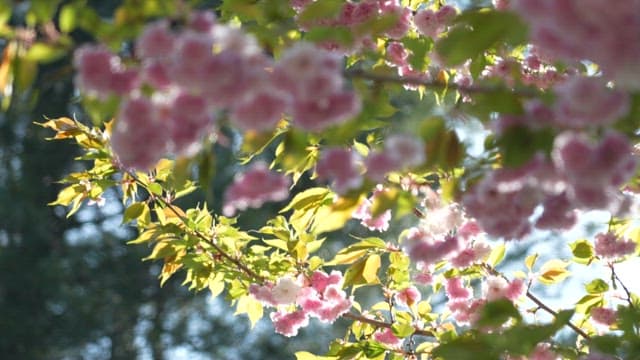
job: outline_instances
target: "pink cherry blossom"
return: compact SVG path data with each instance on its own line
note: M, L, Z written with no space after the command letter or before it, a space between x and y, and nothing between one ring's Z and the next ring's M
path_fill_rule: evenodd
M402 340L395 336L390 328L384 328L377 331L373 334L373 339L383 344L396 348L400 347L402 344Z
M307 314L303 311L299 310L292 312L288 312L281 310L275 311L277 312L272 312L270 316L273 323L276 332L283 335L287 337L296 336L300 328L308 326L309 320Z
M230 120L241 129L246 130L271 131L275 129L276 125L280 120L291 99L288 94L275 90L262 89L255 91L251 91L232 107L230 115Z
M319 180L330 181L332 189L339 194L345 194L350 190L359 188L363 181L359 164L360 158L356 153L347 149L339 148L333 148L324 150L316 166L316 171Z
M144 171L150 170L167 152L168 132L158 115L157 108L147 97L135 97L124 101L119 110L111 136L111 147L118 161L123 167ZM140 143L140 139L145 139L144 143Z
M470 289L464 287L462 282L462 278L458 277L454 277L446 279L445 290L447 295L450 300L459 300L468 299L472 296Z
M283 277L285 278L280 278L271 290L273 299L275 303L284 305L291 304L295 302L302 287L289 277Z
M223 212L227 216L233 216L237 210L243 211L249 208L258 208L266 202L273 201L280 201L284 200L288 197L291 180L287 177L281 174L269 170L265 163L258 162L245 172L238 175L231 186L225 191Z
M175 35L170 31L168 21L163 20L148 24L141 35L137 39L135 47L136 56L141 59L156 59L167 58L173 54L175 39Z
M596 255L604 258L611 259L620 258L635 252L636 248L636 244L633 240L622 238L611 232L606 233L600 233L596 235L595 245L594 248Z
M591 316L591 319L595 322L602 325L609 326L613 325L617 320L618 315L616 311L612 309L600 307L593 307L590 312Z
M396 293L395 298L398 303L405 306L409 307L418 303L421 299L421 294L419 290L414 286L410 286Z

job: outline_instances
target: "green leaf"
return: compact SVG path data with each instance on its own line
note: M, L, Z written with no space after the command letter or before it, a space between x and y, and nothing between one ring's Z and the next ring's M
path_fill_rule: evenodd
M575 309L577 313L586 314L590 312L591 308L599 306L603 303L603 296L600 294L589 294L584 296L580 299L576 303Z
M353 34L350 28L343 26L337 26L333 27L314 27L308 31L305 35L305 40L314 42L318 42L330 40L334 41L342 45L347 46L351 45L354 41Z
M44 63L51 62L58 59L63 56L67 53L67 49L66 49L52 45L41 43L34 43L29 49L25 55L25 59L36 62L40 63Z
M545 130L533 131L523 126L513 126L504 131L503 135L498 140L498 145L500 148L503 162L505 166L516 167L524 164L532 158L537 153L541 152L546 153L550 152L554 140L554 136L551 130Z
M215 276L211 277L208 283L208 287L213 298L217 297L223 291L225 286L224 279L224 274L221 272L215 274Z
M437 359L448 360L495 360L500 358L500 354L495 351L488 343L483 340L468 335L459 337L447 343L441 344L432 350L431 356Z
M609 286L604 280L600 279L596 279L585 285L585 290L590 294L602 294L608 291L609 290Z
M148 188L151 193L158 196L161 196L163 192L163 190L162 186L158 183L154 183L156 182L149 184Z
M520 321L522 318L518 310L510 300L506 299L499 299L494 301L489 302L483 306L480 313L480 317L477 323L480 327L486 326L491 327L498 327L502 325L512 318Z
M428 51L432 48L433 44L432 40L426 37L420 37L412 38L406 37L401 40L402 43L405 47L411 53L408 59L409 63L414 70L420 71L425 70L427 63L428 59L426 55Z
M384 354L386 350L382 345L374 341L367 341L363 343L362 344L362 350L367 359L372 359Z
M357 285L370 285L380 283L377 274L381 264L381 257L377 254L373 254L365 258L362 258L350 267L347 270L345 274L344 286Z
M60 30L64 33L70 32L74 30L78 24L78 8L76 4L67 4L61 8L59 16L59 24Z
M516 14L508 12L496 11L470 11L458 17L458 24L449 32L447 36L436 44L436 50L447 63L452 66L460 65L468 59L475 59L486 51L502 43L513 45L523 44L526 40L527 28Z
M318 0L307 5L304 9L298 16L298 21L301 23L307 23L313 21L325 19L332 18L338 15L342 9L343 4L343 0Z
M68 206L74 199L78 197L78 195L82 195L86 191L86 187L82 185L76 184L77 185L72 185L65 188L59 192L56 201L52 202L47 205L51 206L56 205Z
M130 222L136 219L143 214L146 204L142 202L137 202L133 203L124 211L122 223L125 224Z
M577 263L584 264L588 264L594 256L594 252L593 245L588 240L584 239L579 239L569 245L571 249L573 256L574 256L573 261Z
M324 187L315 187L306 190L300 193L296 194L289 204L278 213L283 213L288 211L292 209L295 210L304 210L320 206L325 200L330 193L330 190Z

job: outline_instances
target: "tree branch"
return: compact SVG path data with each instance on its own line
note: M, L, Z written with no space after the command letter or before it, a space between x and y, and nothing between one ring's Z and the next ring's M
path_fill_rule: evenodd
M553 316L557 317L558 313L545 304L537 297L528 290L527 289L526 295L530 300L534 302L537 306ZM580 328L574 324L570 321L567 321L566 325L568 326L575 332L587 340L590 340L590 336L587 334Z
M529 299L535 303L538 307L551 315L555 318L558 314L558 312L554 310L544 303L527 288L526 295ZM587 340L591 337L580 328L571 322L572 321L567 321L566 325L570 327L573 331ZM482 265L484 269L492 275L501 277L508 281L510 280L501 273L496 270L488 264L484 263Z
M356 78L370 80L375 82L392 83L420 86L435 90L443 90L447 89L456 90L462 93L473 94L481 93L485 94L490 93L503 93L507 92L516 94L522 97L529 98L537 97L541 94L532 88L524 87L510 88L505 86L473 85L466 86L457 84L453 82L444 83L439 81L427 80L421 77L413 76L398 76L368 72L361 69L349 69L344 72L345 78Z
M346 318L347 318L364 323L370 324L380 328L391 328L393 324L382 321L369 318L359 315L352 313L348 313L341 315ZM430 331L417 328L414 328L415 330L414 334L425 336L434 337L435 335Z

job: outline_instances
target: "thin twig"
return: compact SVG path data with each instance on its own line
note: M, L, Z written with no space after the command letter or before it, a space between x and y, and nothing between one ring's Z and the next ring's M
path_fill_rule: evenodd
M526 295L533 302L541 309L553 316L554 318L558 316L558 312L554 310L544 303L527 288ZM590 336L584 332L581 328L569 321L565 324L568 326L575 332L587 340L589 340ZM483 268L492 275L501 277L508 281L510 281L504 275L496 270L490 265L485 263L486 264L482 264Z
M359 315L352 313L344 313L343 317L347 318L364 323L370 324L380 328L391 328L393 324L382 321L369 318ZM414 334L425 336L434 337L435 335L430 331L417 328L414 328L415 330Z
M629 305L629 307L633 309L634 307L632 300L631 292L629 290L622 281L619 277L614 268L614 264L610 262L609 266L612 276L613 280L618 282L623 289L627 297L626 300Z
M249 268L238 259L230 255L211 239L200 232L196 230L190 230L195 236L212 245L215 250L223 257L235 265L247 275L260 282L264 282L264 278L259 275ZM186 227L188 222L186 218L170 203L160 196L156 196L155 199L160 202L166 207L172 211L175 215ZM137 183L148 191L144 183L131 172L126 173L133 178Z
M558 313L545 304L538 298L527 289L526 295L530 300L534 302L537 306L553 316L557 317ZM587 340L589 340L590 336L584 332L581 328L571 322L572 321L567 321L566 325L568 326L575 332Z
M540 96L539 92L531 88L526 87L510 88L505 86L473 85L466 86L457 84L453 82L444 83L440 81L428 80L422 77L414 76L399 76L369 72L361 69L349 69L344 72L344 76L348 78L356 78L370 80L375 82L392 83L420 86L431 89L438 90L443 90L447 89L456 90L462 93L473 94L483 93L481 94L502 93L509 92L523 97L530 98Z

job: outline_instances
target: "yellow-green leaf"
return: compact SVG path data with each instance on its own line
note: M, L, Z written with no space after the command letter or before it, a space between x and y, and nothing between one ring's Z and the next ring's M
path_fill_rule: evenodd
M261 303L250 295L246 295L239 298L237 302L236 313L235 311L234 315L243 314L247 314L251 323L251 327L253 328L258 320L262 318L263 314L263 307Z
M493 267L497 266L504 258L506 249L506 247L504 244L500 244L494 248L487 259L487 263Z
M540 270L538 278L539 281L545 284L554 284L560 282L570 275L570 272L566 268L570 263L556 259L552 259L545 263Z
M531 272L536 261L537 261L538 255L537 253L530 255L525 258L525 264L530 273Z
M376 254L371 254L367 259L364 266L362 274L363 278L367 284L376 284L380 282L377 274L381 264L381 260L380 255Z

